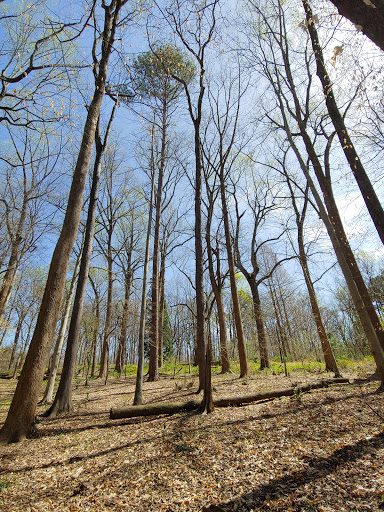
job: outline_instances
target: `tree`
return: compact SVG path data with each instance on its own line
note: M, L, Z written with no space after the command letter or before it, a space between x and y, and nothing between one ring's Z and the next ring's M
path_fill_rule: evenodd
M155 190L154 147L154 130L152 130L151 137L150 160L149 164L151 175L151 187L146 235L145 252L143 271L140 317L138 349L138 361L134 399L134 405L141 405L143 398L143 379L144 357L145 318L146 312L146 303L148 279L148 272L152 219L153 205Z
M314 286L311 277L309 269L307 253L305 249L304 234L304 223L309 201L309 185L307 183L304 193L301 210L299 208L294 189L294 185L288 174L283 162L283 170L288 186L292 204L294 210L297 229L297 234L298 256L299 262L302 269L311 305L313 315L316 325L323 352L326 370L334 372L338 378L340 375L334 355L327 334L322 318L319 307Z
M57 183L58 176L55 170L59 163L61 147L55 144L53 133L38 134L24 128L18 128L17 134L7 129L12 144L8 154L4 153L0 160L5 167L1 177L4 184L0 198L0 208L6 229L6 237L5 242L7 260L2 271L2 280L0 288L0 317L3 315L9 299L18 269L26 256L34 251L42 234L48 232L56 211L47 209L47 204Z
M164 10L158 7L175 36L194 60L198 77L197 99L194 104L192 91L185 79L176 73L171 76L183 86L187 101L189 114L193 124L194 134L195 180L194 186L195 192L195 264L196 312L196 340L198 349L197 353L199 369L199 390L204 389L205 377L206 351L204 307L204 290L203 277L204 271L203 258L202 215L201 211L202 199L202 164L201 141L201 126L203 114L203 100L205 92L206 52L213 39L216 25L216 12L219 0L214 0L210 3L187 0L178 0Z
M141 264L143 255L141 250L142 232L144 228L142 211L142 198L138 191L134 189L129 193L128 204L128 211L126 216L122 218L117 227L117 237L119 245L116 262L120 267L123 280L124 290L124 298L118 346L116 358L115 369L120 375L126 360L127 337L131 292L135 274Z
M337 8L340 14L350 20L355 25L357 30L360 30L368 37L379 47L384 51L384 36L382 28L384 24L384 6L382 0L354 0L353 2L349 0L330 0Z
M121 10L128 0L111 0L110 4L101 3L104 14L100 55L98 61L96 86L88 111L78 157L74 171L63 226L53 254L43 298L30 346L6 420L0 433L0 442L7 443L20 441L30 433L34 420L38 394L46 367L53 336L59 313L65 283L67 267L78 230L83 203L83 195L89 166L96 128L104 95L109 61L115 37L115 33L120 24L127 20L126 16L119 17ZM99 40L94 41L94 52L96 52Z
M363 326L369 341L381 379L384 379L384 353L383 332L360 272L343 226L333 193L331 177L331 169L329 157L332 141L332 137L328 136L324 153L324 169L319 158L319 151L315 145L308 122L310 118L311 106L310 102L312 78L310 56L305 52L304 68L307 75L307 89L304 95L300 94L292 72L290 56L291 47L287 32L285 16L281 3L277 1L276 12L279 26L273 27L271 23L273 18L262 12L258 6L253 5L264 25L268 26L270 35L265 42L259 37L261 57L259 62L276 96L278 110L281 115L281 119L275 119L273 114L267 113L268 118L276 128L284 130L290 146L296 155L302 171L308 182L323 221L329 234L341 268L345 277ZM301 154L296 137L297 131L304 146L323 195L324 203L321 199L309 173L304 159ZM292 130L290 124L294 122L295 126ZM265 52L273 54L267 56Z
M204 176L206 185L207 205L207 217L205 234L208 263L208 269L212 289L215 298L219 325L220 347L221 372L226 373L230 371L230 362L227 337L227 328L222 294L227 272L222 272L221 266L220 243L219 239L221 234L220 225L218 226L215 239L215 246L213 246L211 233L215 202L218 197L219 189L216 184L217 173L214 173L213 183L209 182L211 177L205 168ZM214 267L214 257L216 261L216 270Z
M195 74L194 65L186 59L181 50L175 46L167 44L152 48L152 51L138 56L133 63L133 86L141 98L149 100L154 117L154 123L160 131L160 148L159 155L156 155L156 165L158 172L155 199L155 213L152 270L152 308L150 354L148 380L153 381L158 379L158 363L160 330L159 313L159 260L160 238L160 223L162 210L163 188L164 176L169 155L168 131L171 117L175 109L175 105L184 88L181 82L172 78L175 74L188 86Z
M79 271L76 290L67 340L67 344L61 376L58 389L54 400L51 406L45 413L45 417L54 417L58 414L73 411L72 396L72 383L75 369L79 340L79 336L85 295L88 278L96 220L96 213L100 178L102 163L102 159L108 140L117 104L116 102L113 107L103 142L101 138L99 123L97 125L95 133L95 141L96 151L88 209L87 218L80 260Z
M306 15L307 25L316 61L316 71L322 85L326 104L330 118L331 118L341 146L364 199L365 203L382 242L384 245L384 211L358 154L345 123L344 117L339 110L333 90L332 83L328 72L326 68L325 61L314 20L313 14L308 0L303 0L303 4Z
M56 96L69 88L68 78L82 67L80 63L72 61L74 53L72 42L82 34L93 15L97 0L90 0L79 20L64 23L49 2L42 1L36 2L5 4L0 6L0 23L8 37L4 37L0 53L1 64L0 83L0 122L9 126L24 126L37 129L42 122L55 121L63 116L62 105L56 105Z
M267 282L280 264L288 258L282 258L264 267L264 271L260 272L261 268L258 261L259 255L265 245L278 241L286 230L273 236L262 237L260 232L267 221L269 216L273 215L277 207L276 202L279 187L274 183L270 183L268 178L264 178L251 167L249 179L246 177L243 191L249 211L240 212L239 201L236 195L236 188L234 188L233 197L235 203L236 217L236 225L234 237L234 253L236 266L247 281L251 291L253 304L254 315L257 328L260 362L260 370L270 366L264 322L259 287ZM246 235L241 229L244 224L251 226L250 237L247 248L249 264L245 262L245 251L241 248L245 246Z
M220 86L218 92L210 91L209 97L211 109L211 116L210 120L213 126L213 141L210 145L210 151L205 150L204 154L208 164L218 176L222 215L225 237L225 243L228 262L228 269L236 330L240 365L240 379L248 374L248 366L244 333L236 281L235 264L231 236L230 216L228 208L227 189L230 176L239 153L239 149L235 148L235 140L237 133L241 97L244 92L240 88L240 76L234 79L229 76L229 86ZM235 100L233 96L233 91L236 87Z

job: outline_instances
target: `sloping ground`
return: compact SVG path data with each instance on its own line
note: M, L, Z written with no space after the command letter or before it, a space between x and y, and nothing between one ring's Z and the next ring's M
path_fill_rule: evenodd
M74 414L53 420L43 420L37 424L36 437L19 444L0 449L0 508L1 512L54 511L129 511L278 511L329 512L338 511L384 511L384 412L383 395L373 394L378 384L339 384L299 396L239 407L217 409L210 415L183 413L167 417L154 417L109 421L109 407L131 404L134 388L132 379L110 379L107 387L94 380L89 387L79 386L75 393L76 410ZM242 381L232 375L214 377L215 396L232 395L288 387L292 380L302 383L318 379L320 375L296 374L291 379L280 376L258 376ZM196 384L189 378L174 380L169 379L144 384L146 402L191 399ZM0 381L1 404L9 400L11 381ZM3 405L0 410L0 421L4 421L6 409ZM344 376L352 378L358 376L344 372Z

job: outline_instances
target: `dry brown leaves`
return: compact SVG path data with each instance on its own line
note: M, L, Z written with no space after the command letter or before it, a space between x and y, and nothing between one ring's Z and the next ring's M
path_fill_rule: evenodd
M36 438L0 449L0 511L7 512L169 511L297 511L316 512L384 510L384 472L383 395L373 394L378 383L336 385L299 396L239 407L216 409L213 414L183 413L168 417L154 417L115 421L109 420L109 407L132 404L134 385L132 379L109 379L107 386L95 380L87 387L80 385L75 391L75 413L52 420L42 419L36 426ZM281 376L252 376L245 385L233 375L214 376L215 396L241 395L263 390L289 387L291 380L304 383L319 377L302 373L288 378ZM155 383L144 383L145 402L178 400L191 397L196 386L189 377L174 380L167 378ZM1 400L9 399L10 381L0 381ZM5 419L6 407L0 407L0 421ZM39 405L40 415L45 409Z

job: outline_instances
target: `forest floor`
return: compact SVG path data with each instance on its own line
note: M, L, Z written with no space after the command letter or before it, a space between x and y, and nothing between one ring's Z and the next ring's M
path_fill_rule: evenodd
M74 394L75 413L54 419L39 419L34 437L20 443L0 448L0 511L5 512L53 511L57 512L120 511L128 512L187 511L282 511L322 512L345 511L384 511L384 410L383 395L373 393L379 387L377 382L359 383L353 380L365 378L373 368L362 368L352 371L343 368L343 376L351 379L351 384L338 384L299 395L238 407L218 408L210 415L186 412L164 417L152 417L118 420L109 420L109 408L133 404L134 378L109 378L107 385L93 379L86 388L79 377ZM325 374L297 370L289 376L259 373L241 381L236 375L214 375L213 380L215 388L214 396L232 396L289 387L293 382L304 383L319 380ZM196 398L197 378L186 375L144 384L145 403ZM0 379L0 423L4 421L15 385L15 381ZM39 405L38 414L46 409Z

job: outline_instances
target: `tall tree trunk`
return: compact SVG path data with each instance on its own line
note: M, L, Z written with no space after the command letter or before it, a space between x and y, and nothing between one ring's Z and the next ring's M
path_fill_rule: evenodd
M159 278L160 290L159 317L159 334L158 357L158 365L159 369L163 367L164 361L164 324L165 302L165 255L166 249L162 248L162 253Z
M302 109L296 91L291 71L286 47L281 43L280 49L283 58L288 82L295 106L295 118L298 124L301 135L321 189L323 194L326 211L304 162L292 136L286 116L280 84L276 84L275 90L279 100L280 108L283 118L283 125L290 144L298 159L301 168L309 184L311 191L315 198L320 215L326 226L335 250L339 263L344 275L353 300L369 342L378 370L380 378L384 380L384 342L383 337L384 333L371 301L357 264L345 233L335 201L329 179L325 175L310 137L306 130L306 124L302 116Z
M105 378L107 374L108 369L109 351L110 341L111 325L113 290L113 267L112 244L112 232L113 231L109 230L108 235L107 259L108 271L108 286L107 299L106 314L104 328L104 334L101 352L99 375L97 376L100 378Z
M322 85L327 109L335 129L345 156L358 185L367 208L383 244L384 244L384 211L351 139L343 118L338 108L336 100L334 95L331 81L326 69L323 53L321 48L310 5L308 0L302 0L307 19L307 25L311 40L317 66L317 73Z
M92 279L89 279L95 294L95 313L94 311L95 322L93 327L92 348L92 357L91 374L91 378L94 378L96 374L97 354L98 336L99 332L100 320L100 303L99 294L97 289Z
M220 190L222 209L226 245L228 261L228 266L230 279L231 295L233 306L233 311L235 322L239 354L240 370L240 378L245 377L248 373L248 365L244 333L241 315L240 303L237 290L236 277L233 253L231 239L228 211L225 190L225 186L224 169L221 165L219 180L220 178Z
M111 114L106 133L104 143L102 143L98 123L95 134L95 139L96 153L88 209L84 240L78 279L67 340L67 344L61 376L57 392L54 400L50 408L46 411L45 416L50 417L54 417L59 414L73 411L72 394L72 383L76 365L76 359L78 348L84 301L86 290L93 244L96 219L96 213L100 180L102 157L105 150L117 104L115 103Z
M304 244L304 222L308 204L309 185L307 184L304 196L304 202L301 213L299 211L293 189L288 174L284 168L284 172L290 192L292 204L295 212L297 228L297 237L299 252L299 260L303 273L308 292L313 316L316 326L322 348L326 370L334 372L335 376L339 377L340 373L324 326L313 283L310 275L307 256Z
M104 94L109 59L114 39L119 12L122 4L122 0L113 0L110 6L103 5L105 14L103 35L102 54L99 64L97 82L88 111L78 158L74 171L66 212L61 232L53 254L45 289L33 336L30 345L6 420L0 433L0 442L5 443L18 442L28 435L33 425L38 397L48 360L49 354L62 300L68 264L78 230L83 203L83 196L93 145L96 127Z
M145 324L147 293L148 275L149 257L150 247L151 229L153 208L153 204L155 188L155 175L153 151L153 132L152 135L152 146L151 169L152 176L151 177L151 190L146 237L146 244L143 275L141 305L139 330L138 353L138 363L135 387L134 401L134 405L141 405L143 398L143 381L144 359L144 346Z
M209 187L208 181L206 178L206 185L209 204L207 213L206 236L205 234L208 259L208 267L210 280L216 303L219 325L220 351L221 373L228 373L230 370L230 362L227 337L227 330L224 307L222 297L222 284L223 278L221 274L221 267L219 245L217 242L215 252L212 247L211 236L211 227L213 214L214 202L213 194ZM215 272L213 264L213 252L216 256L216 274Z
M163 102L162 117L161 151L155 202L155 224L153 249L152 270L152 298L151 321L151 328L150 351L149 362L148 381L153 381L158 380L159 376L158 370L159 340L159 332L162 327L159 321L159 268L160 246L160 226L162 206L163 182L165 167L166 154L167 122L167 101Z
M204 272L203 257L202 230L202 215L201 211L202 199L202 173L201 152L200 129L200 122L195 121L195 161L196 165L195 186L195 271L196 305L196 331L197 361L199 369L199 391L204 390L206 374L205 370L206 366L206 352L205 329L204 304L204 289L203 276Z

